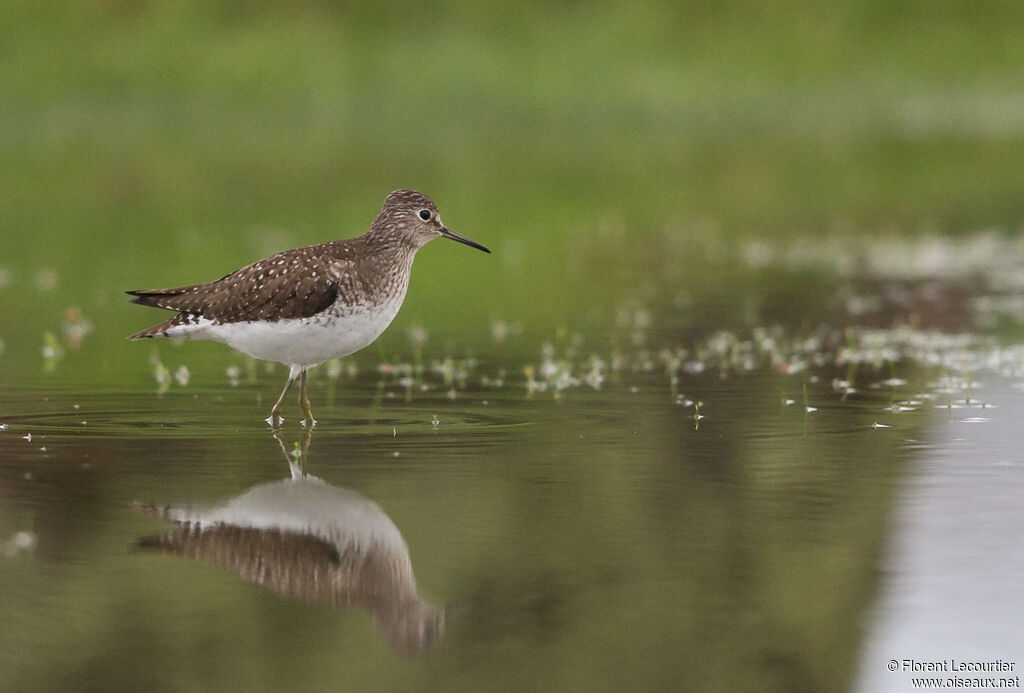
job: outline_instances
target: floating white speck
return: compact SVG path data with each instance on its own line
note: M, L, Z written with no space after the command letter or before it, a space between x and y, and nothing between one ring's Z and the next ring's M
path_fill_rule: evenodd
M436 428L440 425L440 421L436 414L435 414L431 421L432 426Z
M394 458L398 458L400 456L400 452L398 451L394 451L392 455Z
M889 428L892 426L888 425L879 423L876 422L872 424L872 428L877 429Z
M789 398L785 398L781 401L784 406L790 406L794 404L796 400Z
M8 424L4 423L0 423L0 431L6 431L8 428Z
M37 543L37 538L34 533L26 531L18 531L3 545L3 554L8 557L13 557L22 552L29 552L33 550Z
M812 413L817 411L818 409L815 407L810 406L806 406L805 408L805 412L808 413Z
M32 434L30 433L28 433L24 436L22 436L23 439L29 442L31 442L32 438Z
M959 420L963 423L984 423L992 421L990 418L982 417L969 417Z
M410 340L414 346L422 346L428 341L429 335L426 329L421 326L414 326L409 329L409 336Z
M55 290L58 284L58 276L56 271L50 268L43 268L38 271L36 275L36 286L40 291L49 292Z

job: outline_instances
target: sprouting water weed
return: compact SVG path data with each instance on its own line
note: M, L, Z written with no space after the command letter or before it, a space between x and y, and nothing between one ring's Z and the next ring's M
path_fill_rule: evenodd
M341 359L332 359L325 364L326 374L329 379L336 380L342 374L342 363Z
M52 332L46 331L43 336L43 344L41 351L44 361L44 368L46 372L53 372L64 355L64 350L55 336Z
M77 349L81 344L86 335L93 331L93 327L92 322L87 318L83 316L80 308L76 306L72 306L65 311L64 321L62 325L62 331L64 335L66 345L71 349Z
M532 364L527 364L523 366L523 372L526 379L527 396L530 397L535 392L542 390L543 384L535 379L535 366Z
M170 370L163 363L160 359L158 353L155 349L151 354L149 360L153 370L153 374L158 386L157 394L163 394L167 392L172 378Z
M179 385L183 387L188 385L190 378L190 372L186 365L182 365L174 372L174 379Z

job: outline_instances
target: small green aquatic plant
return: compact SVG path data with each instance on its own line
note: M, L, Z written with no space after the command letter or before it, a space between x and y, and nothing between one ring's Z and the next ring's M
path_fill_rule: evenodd
M44 370L47 372L53 372L64 355L64 350L54 333L48 331L43 334L43 344L41 351L44 361Z
M171 372L160 358L158 351L155 350L151 353L149 361L153 369L153 375L158 385L157 394L165 394L169 389L171 378Z

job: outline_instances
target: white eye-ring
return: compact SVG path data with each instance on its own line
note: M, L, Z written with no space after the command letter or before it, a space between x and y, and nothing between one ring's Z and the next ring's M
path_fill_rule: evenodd
M418 212L418 216L424 221L429 221L431 218L431 213L428 209L423 209Z

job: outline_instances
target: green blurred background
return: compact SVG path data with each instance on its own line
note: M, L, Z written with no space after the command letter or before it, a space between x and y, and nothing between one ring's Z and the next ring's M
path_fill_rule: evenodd
M1024 6L1020 2L843 2L421 3L203 2L4 2L0 8L0 263L0 333L8 366L36 368L44 330L58 330L65 309L76 305L95 326L81 370L102 379L125 372L123 335L159 320L160 314L124 304L120 291L210 280L273 251L358 234L368 226L388 190L418 188L435 198L448 225L494 249L490 258L450 244L433 244L422 253L396 334L414 323L429 326L433 334L486 337L490 319L511 320L540 333L574 323L581 312L639 284L660 243L698 227L722 239L815 237L822 232L873 235L935 230L958 235L989 226L1015 232L1023 215L1019 165L1024 156ZM686 280L713 287L718 276L695 263ZM609 273L609 254L630 265ZM145 349L138 348L138 372L145 372ZM408 341L389 334L385 348Z

